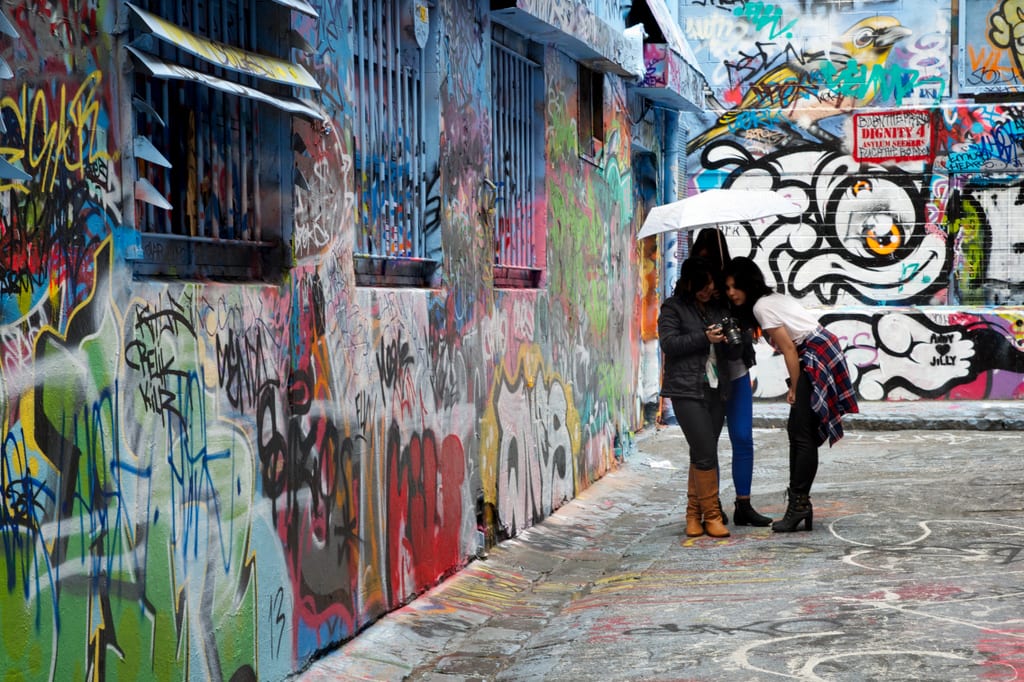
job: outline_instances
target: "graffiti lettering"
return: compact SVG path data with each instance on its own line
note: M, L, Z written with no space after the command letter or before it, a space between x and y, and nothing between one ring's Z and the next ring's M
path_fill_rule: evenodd
M501 522L514 533L544 517L573 495L574 489L572 447L567 418L568 405L563 387L556 380L546 387L542 382L527 386L524 380L516 386L503 385L496 399L496 412L501 431L500 458L498 488Z
M772 25L768 36L773 40L784 34L786 38L792 38L791 28L797 23L794 19L782 26L782 7L753 1L735 8L733 12L735 16L744 18L752 23L756 31L761 31L765 26Z
M186 381L187 372L177 368L173 347L176 338L183 333L191 339L195 338L194 326L185 309L178 301L169 298L166 310L155 310L145 303L138 308L134 326L135 338L126 344L124 354L127 367L138 372L138 392L146 409L160 415L162 419L169 415L174 415L180 420L183 416L175 402L182 383ZM164 341L171 343L171 348L164 348Z
M101 123L100 89L103 71L95 70L90 73L73 93L69 94L66 84L61 84L52 103L46 101L47 92L41 89L31 93L27 84L23 85L17 100L7 97L0 101L0 107L13 111L16 123L13 137L24 142L22 147L0 146L0 152L13 161L22 161L42 192L53 192L62 171L78 174L89 165L109 161L109 154L98 143L103 137L97 137L103 127ZM0 184L0 189L11 188L9 184Z
M459 499L459 490L465 474L463 448L456 437L447 437L439 444L433 432L429 430L403 438L397 424L393 422L388 430L386 448L387 466L389 583L393 585L395 602L403 603L412 595L437 580L459 555L458 532L462 514Z
M388 389L392 389L398 384L405 369L414 364L414 360L410 353L408 342L404 342L400 333L397 339L388 344L381 338L376 353L376 362L382 390L385 396Z
M270 650L274 658L278 658L280 654L281 645L284 639L286 622L286 618L283 610L284 606L284 590L280 586L271 600L268 611L268 622L270 634L271 644Z
M216 336L217 369L220 383L230 404L234 407L243 409L256 407L259 393L268 382L264 345L262 329L258 327L247 337L236 336L234 329L228 329L224 341L221 335Z

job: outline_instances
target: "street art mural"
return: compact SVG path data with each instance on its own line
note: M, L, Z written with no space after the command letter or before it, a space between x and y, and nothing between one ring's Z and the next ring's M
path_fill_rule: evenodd
M1016 399L1024 398L1024 317L1017 311L1000 313L950 313L942 310L929 314L907 309L889 312L863 313L846 310L826 313L820 319L841 341L851 369L851 377L858 394L869 400L900 400L933 399L974 400L989 398ZM785 394L786 369L766 344L757 344L758 363L753 372L757 396L771 396Z
M431 288L372 288L355 286L356 212L385 210L380 196L355 191L349 34L350 2L312 1L317 16L292 12L292 26L309 45L300 60L323 88L306 108L324 118L295 117L287 137L301 181L293 189L261 184L261 192L293 191L289 267L280 281L243 282L137 277L132 265L135 211L138 159L126 164L123 145L132 138L119 39L106 31L123 18L120 3L64 3L18 0L0 8L0 56L14 73L0 83L0 248L0 605L6 636L0 640L0 679L280 680L465 565L483 547L540 521L612 468L639 416L635 382L639 351L638 257L628 227L634 219L629 119L622 81L608 77L602 158L584 162L576 149L575 66L553 47L545 55L548 185L532 208L550 226L542 239L547 288L497 291L491 279L493 229L482 190L489 166L488 17L476 2L445 0L428 8L447 36L429 62L444 73L437 103L439 163L423 172L427 195L424 230L432 253L443 253L443 273ZM613 22L618 7L602 1L595 10Z
M949 3L928 3L907 7L869 1L810 7L804 2L705 3L687 2L681 24L707 74L716 110L689 118L688 160L692 191L714 187L779 190L804 207L801 215L725 226L732 254L754 257L775 287L820 310L826 324L849 343L846 352L856 366L856 386L862 399L1018 398L1024 385L1024 349L1016 307L1024 301L1024 234L1017 216L1021 205L1019 107L1009 104L968 105L950 99L955 86L966 91L962 67L1001 61L1005 73L1019 73L1010 38L1018 22L1011 2L968 2L972 30L961 33L961 62L950 63L951 19ZM766 346L756 373L760 398L785 394L779 363Z

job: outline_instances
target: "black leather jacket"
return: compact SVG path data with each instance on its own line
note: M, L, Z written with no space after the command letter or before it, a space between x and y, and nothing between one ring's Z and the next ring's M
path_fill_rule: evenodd
M705 335L706 326L717 322L728 315L728 311L713 299L706 305L703 319L698 310L695 301L682 299L672 294L661 306L658 325L659 343L664 356L661 391L661 396L673 398L704 398L705 366L712 345ZM716 357L719 376L719 395L723 400L728 397L730 386L729 359L738 359L742 353L742 346L733 347L723 342L716 344Z

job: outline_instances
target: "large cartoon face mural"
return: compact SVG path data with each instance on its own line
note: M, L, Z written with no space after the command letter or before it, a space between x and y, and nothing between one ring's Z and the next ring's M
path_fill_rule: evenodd
M919 175L861 165L847 155L813 146L768 155L756 159L736 143L722 141L709 147L703 158L706 169L735 169L724 182L728 188L779 190L804 208L800 216L748 223L731 227L730 252L755 258L772 277L777 288L797 297L829 305L853 303L892 304L926 300L944 286L948 271L946 235L927 226L923 210L926 194Z
M952 19L948 3L916 3L913 7L862 1L823 5L805 2L716 4L690 0L681 23L707 75L716 110L689 122L688 169L693 191L716 187L778 190L803 206L801 215L724 226L732 254L754 257L775 287L813 308L825 307L823 320L844 340L862 399L907 399L927 397L1017 397L1022 394L1021 320L1014 311L944 310L941 314L894 306L1017 305L1024 301L1024 235L1015 217L1024 203L1019 174L1024 164L1024 117L1017 106L961 106L950 103ZM1012 73L1022 74L1020 1L972 2L970 13L984 19L985 29L968 37L1012 54ZM759 397L784 394L784 372L766 347L755 371Z
M872 12L858 19L855 12L806 13L801 5L746 3L727 20L720 9L692 9L683 25L691 36L732 21L732 45L703 40L701 50L721 60L711 73L711 91L732 108L724 109L687 144L691 174L698 188L718 186L780 190L805 208L801 217L733 226L736 242L731 251L753 256L785 291L812 304L926 304L944 300L951 267L947 235L929 212L931 180L922 163L860 162L853 148L852 114L870 107L898 107L933 94L925 84L941 83L948 74L947 60L937 61L949 36L937 40L924 14L912 13L905 17Z

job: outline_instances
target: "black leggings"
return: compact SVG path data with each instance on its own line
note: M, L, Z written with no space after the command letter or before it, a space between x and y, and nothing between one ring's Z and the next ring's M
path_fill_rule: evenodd
M673 410L689 446L690 463L698 470L710 470L718 468L718 441L724 424L725 414L725 404L718 390L705 387L704 399L680 398L672 398Z
M805 372L801 371L794 402L791 406L787 426L789 441L789 484L791 495L809 495L818 467L819 456L818 451L818 431L819 419L811 408L811 394L812 390L810 378Z

